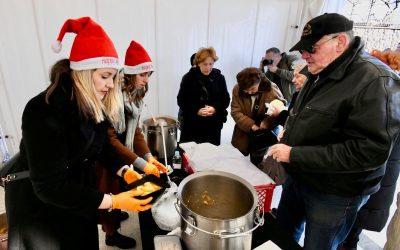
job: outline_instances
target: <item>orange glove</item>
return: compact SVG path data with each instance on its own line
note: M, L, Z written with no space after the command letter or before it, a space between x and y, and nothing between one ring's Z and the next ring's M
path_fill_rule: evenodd
M156 167L157 166L150 163L147 163L143 170L146 174L152 174L158 177L160 177L160 172L158 168Z
M156 166L158 170L164 173L166 173L168 170L168 168L164 165L158 161L152 156L150 156L147 160L147 162Z
M130 168L128 168L125 172L124 171L122 176L126 183L129 184L133 182L142 178L142 176L138 173Z
M150 209L152 205L148 204L153 198L152 197L146 198L148 199L140 200L133 197L135 196L139 196L144 194L144 192L140 190L132 190L124 192L123 192L116 195L111 195L112 199L112 209L118 209L127 210L135 212L144 211Z

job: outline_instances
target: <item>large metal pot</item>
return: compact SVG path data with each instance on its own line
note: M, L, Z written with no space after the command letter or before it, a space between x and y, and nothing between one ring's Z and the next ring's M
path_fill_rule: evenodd
M165 140L166 154L167 158L174 156L175 150L177 146L177 123L175 118L164 116L159 117L151 118L143 121L143 130L147 144L153 155L163 159L165 158L164 152L163 137L163 133Z
M197 172L184 179L180 184L178 190L178 201L176 207L181 216L181 221L182 239L186 247L191 250L200 250L210 249L214 250L225 249L246 250L251 248L252 231L263 223L259 215L259 209L257 209L258 197L255 188L245 180L235 175L229 173L218 171L205 171L203 172ZM258 223L254 228L254 215L259 219Z

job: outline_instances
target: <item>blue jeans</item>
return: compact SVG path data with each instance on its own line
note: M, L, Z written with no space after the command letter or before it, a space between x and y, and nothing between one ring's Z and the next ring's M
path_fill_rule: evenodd
M344 197L317 192L309 188L300 185L294 181L289 177L284 184L281 198L277 212L277 221L293 235L294 240L299 241L304 229L304 222L306 225L305 229L304 250L336 250L339 244L344 240L351 229L356 218L357 212L366 202L370 196Z

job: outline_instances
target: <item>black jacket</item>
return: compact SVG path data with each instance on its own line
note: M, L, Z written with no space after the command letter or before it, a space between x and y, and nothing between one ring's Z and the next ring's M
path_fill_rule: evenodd
M357 218L355 222L353 227L357 227L378 232L382 230L386 224L390 213L390 207L393 202L397 182L400 170L400 137L398 137L390 154L386 167L385 174L380 184L380 188L377 193L372 194L366 204L361 208L357 214Z
M177 96L177 102L182 113L181 142L193 141L202 142L203 136L207 137L207 130L210 132L215 131L220 133L224 122L226 122L227 116L227 108L230 102L230 97L227 88L225 79L219 70L214 68L210 74L206 76L201 73L199 67L195 67L190 69L188 73L183 76L179 92ZM205 117L198 116L197 113L199 109L205 107L205 105L213 106L216 110L216 112L213 116Z
M288 173L299 183L320 192L343 196L349 196L371 194L377 191L385 170L385 163L388 157L394 139L399 130L400 124L400 78L384 64L363 51L363 46L359 37L356 37L349 49L326 68L317 76L311 76L309 80L301 90L289 115L282 143L293 147L290 154L290 163L283 164Z
M97 216L98 208L103 198L103 194L96 189L95 174L93 164L95 160L103 161L105 166L112 166L111 172L115 173L124 164L109 143L106 130L109 125L105 122L97 124L90 120L85 120L79 115L76 102L70 100L72 88L72 80L64 75L65 80L59 88L55 90L50 100L50 104L45 104L45 92L41 93L29 101L24 110L22 120L22 140L20 146L20 159L14 167L13 172L30 170L30 178L19 180L9 183L6 187L6 204L9 228L9 236L8 245L12 249L98 249Z

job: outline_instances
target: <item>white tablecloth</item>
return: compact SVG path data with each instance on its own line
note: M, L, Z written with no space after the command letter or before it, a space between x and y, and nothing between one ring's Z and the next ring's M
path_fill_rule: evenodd
M260 170L250 162L249 158L242 155L240 151L229 144L225 144L218 146L208 143L203 143L199 144L192 142L182 143L179 145L186 153L188 157L190 166L194 172L199 171L217 170L226 172L240 176L254 186L264 185L274 183L272 179L266 174Z

